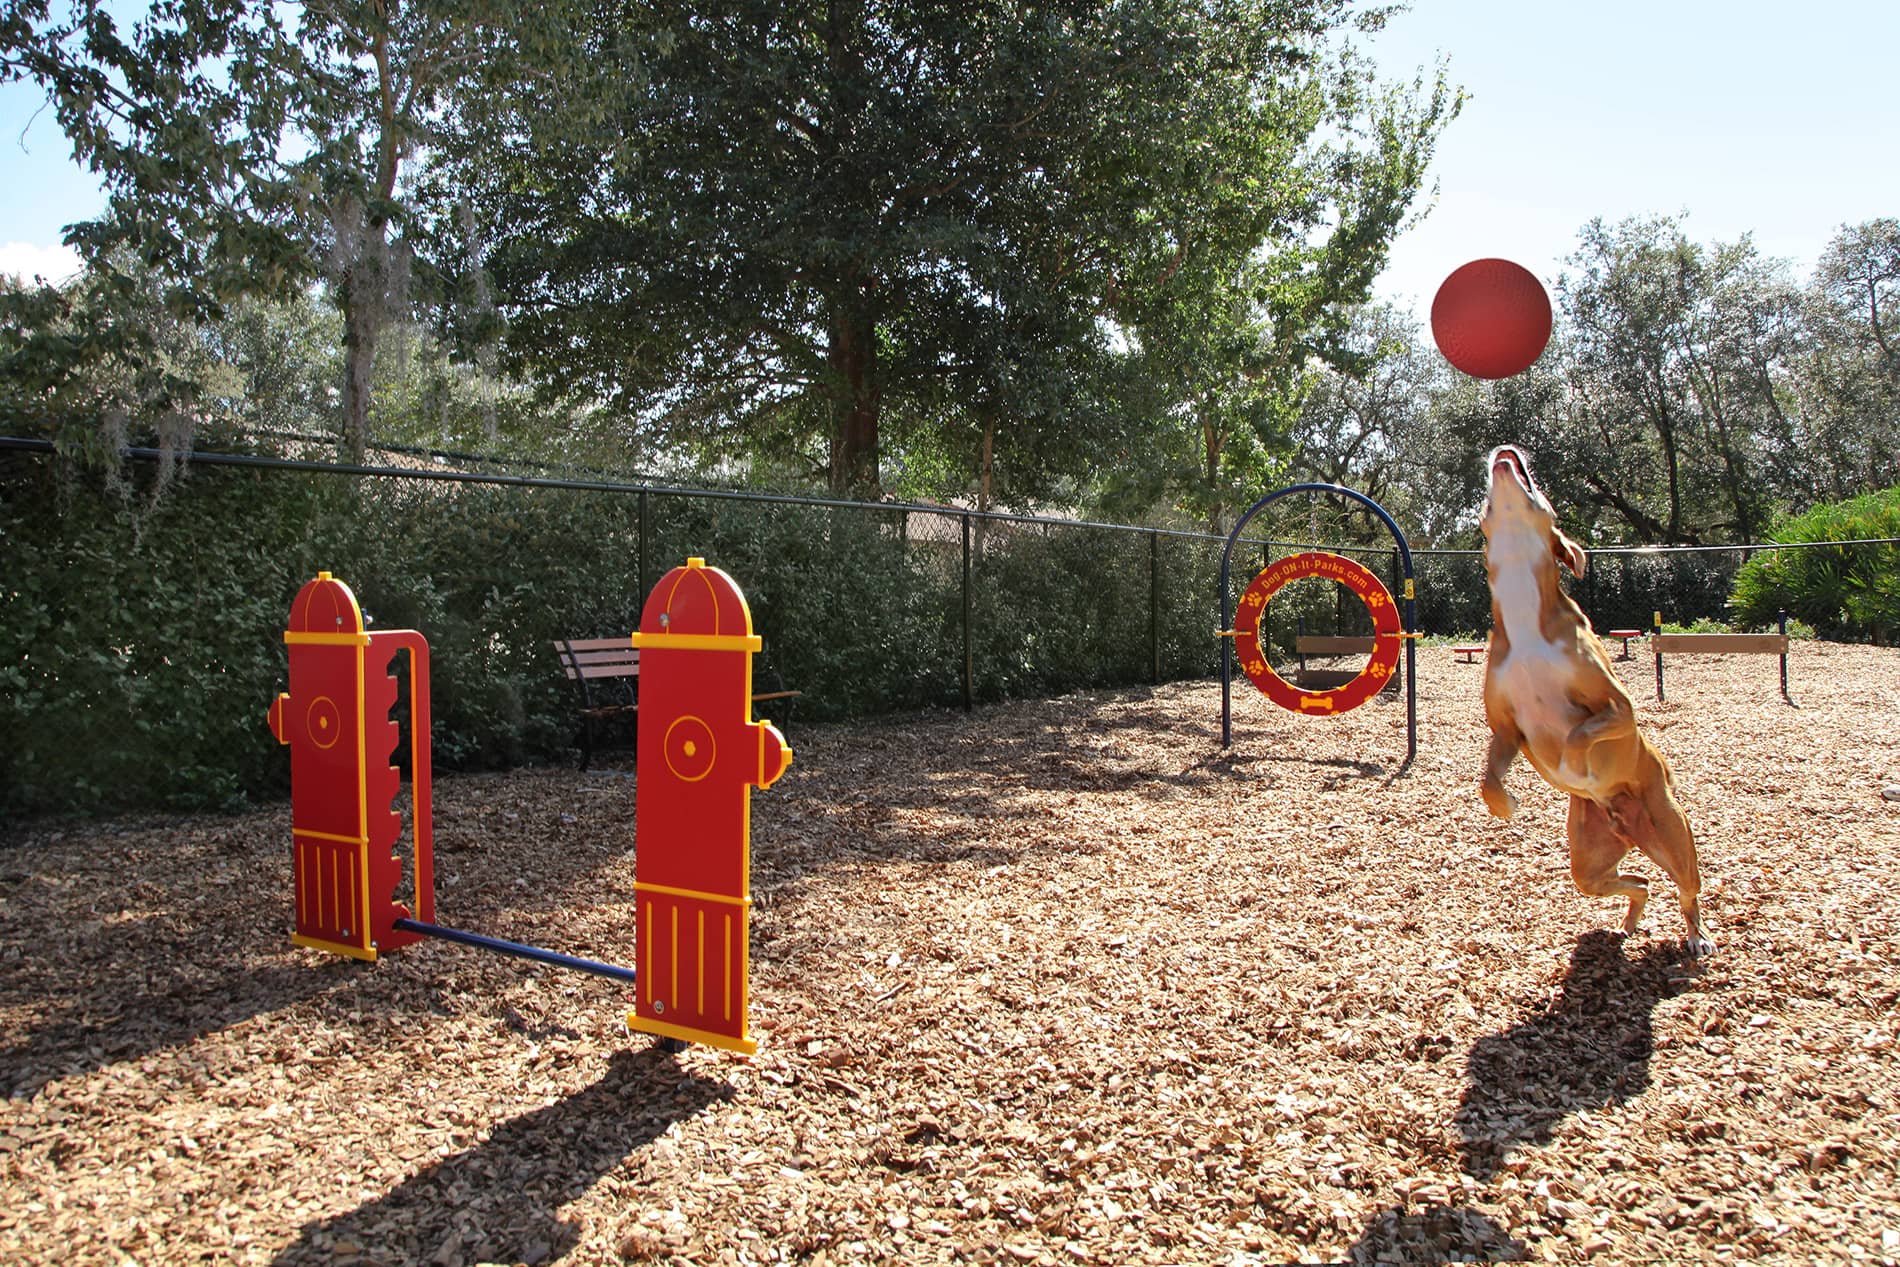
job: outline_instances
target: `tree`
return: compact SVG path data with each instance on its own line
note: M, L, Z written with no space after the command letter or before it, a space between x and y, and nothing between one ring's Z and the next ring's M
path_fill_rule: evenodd
M1785 459L1788 469L1803 473L1802 506L1832 501L1900 484L1900 220L1881 219L1842 228L1827 247L1801 300L1801 322L1805 335L1794 381L1800 407Z
M1578 271L1559 278L1559 302L1574 331L1572 387L1589 421L1591 502L1618 515L1644 541L1682 541L1685 528L1682 470L1685 386L1678 351L1685 341L1698 286L1699 256L1674 220L1628 220L1614 229L1595 218L1582 229L1580 245L1567 262ZM1646 474L1660 466L1660 512L1652 499L1658 483Z
M1414 319L1394 306L1382 304L1359 307L1352 313L1345 340L1359 368L1357 372L1328 368L1318 373L1303 402L1294 437L1297 447L1292 478L1342 484L1377 500L1423 544L1448 543L1474 525L1474 509L1482 498L1485 474L1472 455L1504 442L1487 434L1502 429L1526 443L1511 403L1485 399L1489 393L1470 379L1460 408L1450 404L1456 389L1450 369ZM1452 424L1461 417L1483 438L1463 438ZM1537 378L1534 371L1520 378L1520 386Z
M1789 481L1776 475L1777 457L1789 453L1793 428L1785 406L1793 361L1803 337L1799 320L1799 294L1784 263L1762 258L1746 235L1739 243L1714 245L1706 253L1705 298L1698 308L1695 339L1685 350L1691 390L1701 425L1701 442L1707 456L1697 480L1696 500L1706 507L1725 506L1729 518L1714 525L1738 541L1754 541L1764 536L1788 490Z
M119 448L135 439L154 439L165 453L155 489L164 490L176 469L176 459L206 423L230 425L232 401L241 393L240 377L193 322L180 320L167 308L164 285L134 261L117 257L112 282L86 273L58 287L22 284L0 276L0 418L9 432L54 439L65 453L105 472L107 483L125 491L118 463ZM131 357L114 332L139 330L140 354Z
M973 427L992 452L1017 419L1048 436L1049 403L1079 374L1105 369L1103 323L1135 328L1167 306L1156 294L1216 275L1233 283L1253 253L1303 241L1337 212L1336 250L1289 270L1278 293L1289 320L1368 280L1454 102L1442 82L1424 105L1371 109L1364 79L1328 50L1327 36L1353 19L1344 0L1145 0L1117 6L719 0L692 4L629 2L607 8L538 92L502 82L459 104L466 139L450 170L490 214L495 240L488 259L517 355L564 382L579 382L699 441L749 451L808 452L834 492L876 495L887 418L923 419L952 391L992 418Z
M1670 543L1753 539L1774 514L1777 488L1770 465L1774 434L1787 431L1783 396L1796 337L1795 294L1784 263L1763 259L1748 239L1706 248L1687 239L1677 219L1639 218L1611 227L1596 219L1585 226L1559 286L1560 307L1568 323L1569 375L1565 445L1588 456L1586 503L1639 540Z
M125 31L103 0L78 0L56 16L48 0L8 0L0 12L0 82L31 78L46 90L78 161L102 176L110 202L104 216L68 227L67 239L105 286L137 287L118 261L134 259L166 280L165 305L183 320L210 321L243 296L289 297L318 277L326 279L344 322L343 451L361 462L370 436L372 371L381 330L406 307L408 256L400 234L412 211L401 195L402 170L433 138L439 93L490 44L485 32L507 9L497 5L364 0L301 7L294 24L281 6L261 1L160 0ZM109 335L130 359L153 355L139 329L115 329Z
M1309 377L1309 350L1278 346L1263 300L1271 286L1258 267L1248 266L1231 277L1209 276L1167 291L1142 309L1136 330L1141 352L1133 371L1146 383L1146 406L1157 429L1182 433L1173 447L1179 466L1163 487L1169 501L1213 533L1224 533L1228 509L1253 500L1253 492L1278 480L1286 470L1293 418Z

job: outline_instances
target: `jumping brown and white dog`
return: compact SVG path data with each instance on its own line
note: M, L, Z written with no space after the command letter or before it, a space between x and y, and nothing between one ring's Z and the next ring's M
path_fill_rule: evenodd
M1568 837L1573 880L1584 895L1629 897L1624 932L1636 931L1648 896L1647 878L1617 870L1632 846L1656 862L1675 882L1688 930L1688 953L1707 956L1714 948L1700 921L1698 853L1687 819L1676 798L1669 764L1636 728L1634 707L1584 613L1559 587L1559 562L1581 577L1586 565L1584 550L1560 531L1551 506L1532 478L1525 456L1514 446L1502 446L1488 458L1489 486L1482 522L1493 616L1484 686L1485 717L1492 733L1480 790L1491 814L1508 820L1518 805L1501 781L1519 750L1550 785L1569 794Z

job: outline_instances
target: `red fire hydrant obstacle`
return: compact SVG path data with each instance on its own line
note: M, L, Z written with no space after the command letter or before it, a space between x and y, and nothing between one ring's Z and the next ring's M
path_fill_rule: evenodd
M291 749L295 943L367 960L421 938L397 926L411 911L395 899L403 864L393 853L402 825L392 806L401 779L389 761L401 734L392 714L399 685L388 669L397 652L410 650L414 849L413 889L420 919L433 920L427 641L413 630L365 632L360 608L349 586L322 571L295 596L286 632L290 689L271 702L268 718L272 734Z
M297 944L367 960L426 936L624 981L637 987L628 1026L672 1042L696 1041L749 1054L757 1048L747 1032L750 788L770 786L790 764L793 753L770 722L752 722L752 656L762 648L743 597L731 577L696 558L668 573L649 595L634 646L642 649L639 694L640 757L636 793L636 970L434 924L428 646L416 631L367 632L350 588L324 571L298 591L287 630L291 690L274 699L268 717L273 734L291 749ZM411 652L410 726L413 778L415 917L396 898L403 865L393 851L402 825L392 807L401 776L388 762L401 733L390 715L398 697L389 662L404 648Z
M752 658L762 647L743 595L730 576L695 557L666 574L648 596L633 643L640 651L635 870L638 984L630 1028L749 1053L757 1048L747 1032L750 790L769 787L791 763L792 753L780 732L767 721L751 721Z

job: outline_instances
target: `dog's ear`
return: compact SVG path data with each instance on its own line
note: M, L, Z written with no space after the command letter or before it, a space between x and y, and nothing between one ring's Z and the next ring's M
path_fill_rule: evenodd
M1567 566L1573 575L1580 578L1584 576L1586 568L1586 555L1584 549L1560 530L1552 527L1553 548L1557 558Z

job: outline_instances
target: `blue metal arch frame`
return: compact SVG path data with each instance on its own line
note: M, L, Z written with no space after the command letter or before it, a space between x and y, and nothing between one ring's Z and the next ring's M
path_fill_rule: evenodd
M1329 483L1305 483L1286 487L1264 496L1238 518L1229 535L1222 556L1219 579L1219 630L1223 631L1221 675L1222 707L1222 749L1232 748L1232 717L1231 694L1233 663L1231 639L1225 636L1232 628L1230 573L1233 550L1247 524L1264 508L1280 498L1297 493L1325 493L1353 499L1374 513L1394 537L1399 552L1405 585L1401 601L1406 660L1406 688L1408 744L1406 762L1408 766L1416 756L1416 607L1414 566L1408 542L1392 516L1373 499L1353 489Z

